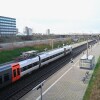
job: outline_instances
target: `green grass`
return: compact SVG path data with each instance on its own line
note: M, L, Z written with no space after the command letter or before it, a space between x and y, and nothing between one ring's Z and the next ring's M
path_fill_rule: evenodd
M11 50L5 50L0 52L0 64L14 60L14 58L15 58L21 55L22 52L24 52L32 50L38 50L38 52L41 52L45 50L43 49L47 48L47 50L50 50L52 47L49 45L48 45L44 44L46 45L42 44L40 45L36 45L32 47L26 47L18 48ZM61 47L63 43L59 42L60 43L54 43L54 48L57 48L59 44L60 48Z
M40 44L36 45L32 47L27 47L17 48L12 50L8 50L2 51L0 53L0 64L11 61L17 57L21 55L22 52L33 50L38 50L38 52L41 52L45 50L43 49L47 48L47 50L48 50L52 49L52 46L44 44L38 45ZM64 43L65 45L70 44L72 43L70 38L69 40L67 40L63 42L58 42L54 43L54 44L53 48L58 48L58 44L60 48L61 47L62 47Z
M83 100L100 100L100 56L99 58L95 68L92 76L88 85L87 89L83 98Z
M38 50L38 52L40 52L44 51L45 48L51 49L52 48L48 45L40 45L32 47L28 47L18 48L13 50L9 50L1 51L0 54L0 64L10 61L17 57L21 55L22 52L33 50Z

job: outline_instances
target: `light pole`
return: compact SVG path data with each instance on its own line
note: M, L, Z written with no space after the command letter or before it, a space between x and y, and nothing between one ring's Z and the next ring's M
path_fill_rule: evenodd
M40 92L41 100L43 100L42 89L43 84L44 86L44 82L47 80L45 80L42 82L34 88L31 90L35 91L33 90L38 89L36 90L41 89Z
M87 40L87 60L88 58L88 38Z
M53 42L54 42L52 38L52 50L53 48Z
M41 82L37 88L37 90L40 89L41 100L43 100L42 97L42 90L43 82Z

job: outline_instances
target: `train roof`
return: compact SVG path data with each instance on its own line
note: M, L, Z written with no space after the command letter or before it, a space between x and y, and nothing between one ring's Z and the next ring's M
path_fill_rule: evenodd
M54 54L55 54L59 52L61 52L65 49L64 48L68 49L72 46L64 46L63 48L59 48L58 50L58 48L56 49L50 50L52 51L45 52L39 56L44 58L46 57Z
M65 46L62 48L61 48L57 49L59 48L51 50L50 51L42 52L36 55L39 55L41 58L42 59L50 56L55 54L59 52L61 52L65 49L63 48L69 49L71 47L69 46ZM38 56L35 56L35 57L21 61L18 63L21 64L21 68L22 67L26 65L26 67L29 63L30 64L34 62L37 62L39 60Z
M0 68L0 72L11 68L11 65L4 65L6 66L1 66Z
M37 56L35 57L21 61L19 63L21 66L22 67L26 65L26 66L33 63L34 62L40 61L39 60L39 58Z

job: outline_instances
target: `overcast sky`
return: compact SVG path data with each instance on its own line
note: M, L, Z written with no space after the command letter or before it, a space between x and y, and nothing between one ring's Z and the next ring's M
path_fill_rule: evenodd
M34 31L35 32L41 32L45 33L46 31L46 29L50 29L52 33L61 33L78 32L100 32L100 0L0 0L0 15L3 16L13 17L16 18L17 27L18 27L21 32L25 26L27 26L31 27Z

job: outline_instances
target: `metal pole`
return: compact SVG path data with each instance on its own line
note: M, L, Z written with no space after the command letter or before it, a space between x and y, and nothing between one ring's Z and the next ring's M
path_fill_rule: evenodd
M98 36L98 45L99 43L99 34Z
M91 45L91 52L92 50L92 43Z
M43 100L42 88L44 87L42 87L44 84L45 80L42 82L34 88L32 90L34 91L36 88L37 90L40 89L40 95L38 99L35 100L39 100L39 99Z
M52 38L52 50L53 48L53 42L54 42Z
M41 100L42 100L42 85L41 83L41 87L40 91L41 93L40 92L41 96Z
M87 40L87 60L88 58L88 38Z

